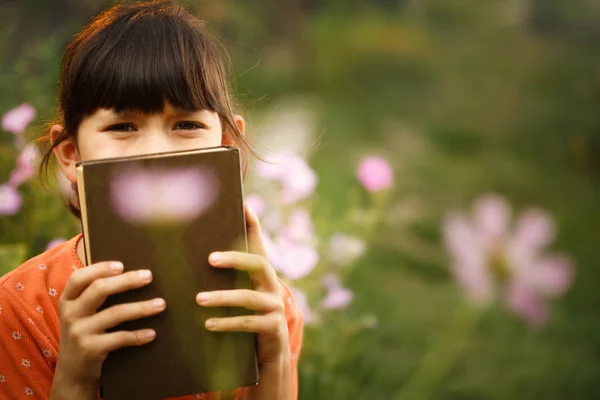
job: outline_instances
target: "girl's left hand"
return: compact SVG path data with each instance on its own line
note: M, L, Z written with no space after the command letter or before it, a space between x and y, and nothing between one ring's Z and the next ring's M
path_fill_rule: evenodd
M272 363L280 363L285 360L289 360L290 351L289 336L285 313L285 307L281 293L281 288L275 271L268 260L262 239L260 224L256 215L247 204L245 210L249 253L232 251L212 253L209 258L210 265L217 268L232 268L249 272L253 283L254 290L236 290L214 291L199 293L196 299L199 305L206 307L242 307L255 311L255 315L242 316L225 318L213 318L206 321L206 328L214 332L237 331L253 332L258 334L258 360L259 366Z

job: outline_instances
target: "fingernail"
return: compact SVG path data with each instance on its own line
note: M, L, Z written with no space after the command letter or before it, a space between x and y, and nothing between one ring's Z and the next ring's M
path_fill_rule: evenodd
M198 302L202 303L206 302L209 298L210 297L209 293L203 292L201 293L199 293L197 297Z
M254 212L250 204L251 203L246 203L247 208L250 213L254 214Z
M123 264L120 262L111 262L109 265L111 270L116 272L118 271L122 271L124 268Z
M155 338L156 336L156 332L152 330L150 330L145 332L145 337L150 340Z
M222 256L220 255L221 254L216 252L209 255L209 262L212 264L217 264L221 262L222 260Z
M158 309L161 309L165 307L166 305L166 303L164 299L160 298L158 299L153 300L153 306Z
M148 281L152 278L152 274L150 270L141 270L138 272L139 278L143 281Z
M212 329L216 327L216 321L210 319L206 321L206 325L205 323L207 329Z

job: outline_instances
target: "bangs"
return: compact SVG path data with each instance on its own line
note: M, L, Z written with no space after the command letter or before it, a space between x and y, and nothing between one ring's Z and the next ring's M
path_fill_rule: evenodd
M245 177L248 167L248 155L256 155L237 124L225 69L215 40L205 33L202 20L188 12L184 7L173 0L158 0L131 4L117 4L98 15L74 37L65 50L62 59L59 86L59 98L56 119L49 127L49 135L42 137L49 146L40 164L40 175L42 183L48 179L49 164L54 158L54 150L65 141L72 140L77 143L81 122L100 108L113 110L118 113L128 111L147 113L164 112L167 103L178 109L186 111L205 110L217 113L221 119L223 135L229 135L233 144L241 148L242 173ZM56 125L63 126L59 133L53 130Z
M88 35L89 46L84 46L84 52L76 55L72 71L78 72L71 76L70 94L65 109L75 109L86 116L101 108L114 109L118 112L132 110L148 113L164 111L165 101L177 108L189 111L201 109L223 113L228 106L219 94L227 91L222 69L216 50L201 31L201 24L150 10L144 14L112 16L108 22L105 17L97 19L89 28L95 31L93 35Z

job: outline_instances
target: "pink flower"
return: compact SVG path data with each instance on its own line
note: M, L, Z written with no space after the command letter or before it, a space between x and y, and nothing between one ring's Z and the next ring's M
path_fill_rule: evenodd
M279 267L285 262L285 259L281 253L279 248L271 238L268 234L263 231L261 234L264 247L268 257L269 261L277 271L281 271Z
M258 176L264 179L279 182L282 186L281 199L286 204L292 204L301 201L308 197L314 192L317 182L317 177L315 172L310 167L304 158L298 156L290 153L283 152L269 157L271 159L268 163L264 162L259 162L256 166L256 171Z
M315 172L310 167L307 162L303 158L296 156L290 156L282 167L285 168L286 173L282 176L281 181L283 185L282 199L285 204L292 204L300 201L308 197L314 192L317 182L317 177Z
M15 170L11 174L9 182L12 186L17 187L22 183L28 180L35 175L37 162L39 158L39 154L35 146L31 143L26 145L17 158L17 165Z
M29 124L35 117L36 113L35 109L30 105L25 103L9 111L3 116L2 121L2 129L8 132L10 132L16 135L21 134Z
M211 171L196 168L153 170L145 170L140 167L131 167L121 171L115 176L111 185L111 198L114 209L123 219L133 224L156 224L188 221L200 215L214 203L218 196L218 180Z
M360 162L356 172L357 177L366 190L373 192L386 189L392 186L394 182L393 172L389 163L383 158L376 156L368 156Z
M314 229L310 214L306 208L298 207L291 211L289 216L287 225L284 229L283 235L288 239L293 241L305 243L310 243L313 241Z
M510 223L511 213L507 202L496 195L486 195L476 201L473 216L469 218L463 215L452 213L444 220L443 231L444 239L452 257L451 270L457 281L463 288L467 297L477 304L487 304L499 295L503 297L507 307L513 312L525 319L530 325L539 327L544 325L548 318L547 298L564 294L572 282L573 268L571 262L563 255L544 254L545 248L551 243L554 236L554 228L551 218L541 210L531 209L522 214L511 231Z
M262 219L262 228L268 231L273 232L279 231L282 227L283 223L283 216L281 212L277 209L273 209L266 213Z
M275 160L270 160L266 162L261 161L257 162L256 167L255 165L255 170L258 176L264 179L269 180L278 181L283 175L285 171L281 168ZM274 157L278 158L281 156L276 156Z
M299 310L302 312L304 321L306 323L311 323L313 319L311 310L305 292L299 289L294 287L290 287L290 291L292 294Z
M12 185L8 184L0 185L0 215L14 215L21 209L22 203L22 199L20 194Z
M46 249L47 250L48 250L66 241L66 239L62 238L57 238L52 240L47 244Z
M300 279L311 273L316 266L319 260L319 254L313 246L295 242L283 237L279 237L273 240L267 235L263 233L263 243L269 259L275 270L281 273L287 278L293 280Z
M325 309L345 309L353 299L354 295L350 289L344 288L341 285L338 278L332 274L327 274L323 279L323 284L327 290L326 296L322 303L322 307Z
M263 198L259 195L257 194L251 194L245 197L245 202L250 204L251 207L258 217L261 217L265 210L265 202Z
M330 259L336 264L341 265L349 264L364 254L366 246L364 242L359 238L341 233L336 233L331 236L329 243L328 250Z

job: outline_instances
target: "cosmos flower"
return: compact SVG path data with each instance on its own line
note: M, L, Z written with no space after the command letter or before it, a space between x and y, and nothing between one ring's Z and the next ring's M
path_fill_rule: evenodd
M215 175L210 171L199 168L185 168L146 170L139 167L129 167L118 172L111 183L110 193L113 207L117 214L130 223L135 224L154 224L173 223L189 221L195 218L211 207L218 196L219 184Z
M392 186L394 182L393 172L389 163L383 158L376 156L367 156L360 162L356 171L356 176L363 186L370 192L380 191L388 188Z
M18 135L22 133L35 117L36 113L35 109L30 105L25 103L9 111L3 116L2 121L2 130Z
M549 312L547 303L549 298L563 294L570 286L573 274L573 267L569 259L563 255L546 253L546 247L554 240L555 233L552 221L548 214L538 209L532 209L525 212L518 218L513 229L511 229L511 211L506 201L497 195L486 195L476 201L472 217L452 212L443 222L443 236L452 259L451 271L467 297L476 304L484 305L489 303L497 297L503 299L508 309L520 316L532 326L541 327L547 322Z

